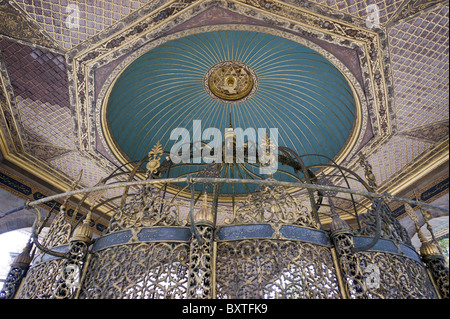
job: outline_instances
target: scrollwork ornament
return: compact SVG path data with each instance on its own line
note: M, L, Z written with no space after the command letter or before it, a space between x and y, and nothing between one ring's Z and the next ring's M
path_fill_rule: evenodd
M60 211L54 219L51 224L50 229L43 243L43 245L49 249L57 246L69 244L69 238L72 228L69 222L65 217L65 209L63 205Z
M300 199L292 197L287 191L285 187L280 186L276 187L264 186L258 191L250 195L243 201L239 205L239 207L236 211L233 223L249 224L250 223L273 223L277 222L314 228L319 229L319 225L313 216L309 208L304 205Z
M345 278L347 294L353 299L364 299L365 283L363 272L360 266L359 259L355 255L352 250L354 246L353 236L350 230L335 232L332 236L333 241L339 260L339 267L344 278Z
M187 277L188 279L189 245L185 243L147 242L114 246L93 253L89 263L89 268L83 281L83 285L79 295L80 299L186 299Z
M444 256L440 255L433 255L429 256L424 256L423 258L429 270L438 289L440 296L444 299L449 299L449 269L445 262Z
M25 276L28 269L28 266L25 270L23 267L17 266L11 266L10 270L6 278L6 280L2 289L0 292L0 299L13 299L18 290L21 282L22 280Z
M53 297L57 299L68 299L73 297L75 290L81 287L81 273L87 256L88 250L88 243L81 241L73 241L70 245L68 255L69 253L69 258L64 261L56 289L54 290Z
M380 218L381 230L381 238L393 240L394 242L408 244L406 245L412 246L411 241L409 237L405 228L401 225L397 219L393 217L390 209L387 204L383 202L380 210L378 218ZM375 212L376 210L374 201L372 206L367 212L360 215L360 219L361 227L359 231L358 230L358 235L365 236L373 236L376 232L376 224L377 224Z
M188 280L188 298L199 299L212 298L212 267L213 269L212 260L212 246L213 228L206 225L196 225L198 232L202 239L202 244L193 236L190 247L189 273Z
M341 297L336 278L329 248L324 246L301 242L271 239L262 240L243 240L218 243L217 250L217 298L241 299L302 298L318 299L327 298L332 299Z
M166 226L185 226L187 222L179 220L179 208L177 204L163 199L160 195L158 190L151 186L142 186L137 194L133 196L129 202L121 209L117 210L112 217L106 233L137 227Z

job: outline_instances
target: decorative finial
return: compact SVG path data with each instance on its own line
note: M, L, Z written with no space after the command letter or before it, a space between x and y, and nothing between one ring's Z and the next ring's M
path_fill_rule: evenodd
M32 246L32 242L30 241L29 241L23 250L14 260L12 264L13 267L28 268L32 260L32 258L30 254Z
M90 226L90 224L92 220L92 214L90 210L83 221L83 223L76 228L73 235L71 239L71 241L82 241L90 244L92 241L92 230Z
M161 144L159 140L158 140L156 144L150 152L148 153L149 161L146 166L147 170L148 173L155 174L158 172L158 168L160 167L160 159L163 153L163 149Z
M363 153L361 153L359 154L360 160L360 164L361 166L364 170L365 176L369 185L372 189L372 190L376 190L378 187L376 182L376 178L372 170L372 166L371 165L366 158Z
M213 224L214 220L213 216L211 213L210 209L208 208L207 197L207 192L204 192L204 196L203 201L201 208L196 214L194 217L194 220L195 224L202 223L200 222L205 222L209 224Z
M428 241L420 228L418 224L419 222L418 217L413 208L407 203L404 204L405 210L408 216L413 220L419 239L421 243L420 252L422 256L439 255L441 254L438 247L435 244Z
M351 231L351 227L348 224L348 223L341 219L339 215L337 213L333 213L333 216L332 221L330 225L330 231L332 235L335 234L343 232L349 232Z

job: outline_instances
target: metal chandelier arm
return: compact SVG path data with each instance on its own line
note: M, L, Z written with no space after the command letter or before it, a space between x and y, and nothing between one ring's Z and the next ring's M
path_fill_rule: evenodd
M393 200L407 203L411 205L415 205L448 213L448 209L417 201L399 197L393 196L387 193L375 193L368 191L353 190L351 189L334 186L323 185L294 182L288 182L272 180L237 179L225 178L191 177L190 177L189 181L193 183L199 182L202 183L233 183L252 184L272 186L294 187L327 191L332 191L353 194L373 198L383 198L391 201ZM37 200L29 202L26 206L33 207L54 200L62 198L66 196L71 196L96 191L133 186L152 184L188 182L186 178L168 178L164 179L159 179L138 181L126 182L122 182L114 184L104 185L75 190L50 196Z
M51 250L42 245L39 241L38 234L38 225L40 225L42 217L40 212L38 208L34 206L30 206L28 202L27 206L30 210L34 212L36 216L36 218L33 224L31 232L31 235L33 242L37 247L39 249L45 253L58 257L65 258L66 260L69 256L69 254L67 254Z

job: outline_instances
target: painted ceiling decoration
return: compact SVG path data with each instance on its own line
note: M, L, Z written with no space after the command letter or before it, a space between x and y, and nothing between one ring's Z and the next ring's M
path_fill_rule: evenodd
M233 127L248 128L279 128L279 145L288 147L300 154L323 154L333 159L348 139L352 129L356 112L352 90L344 76L326 59L307 47L286 39L263 33L239 31L219 31L193 35L170 41L145 53L124 70L115 83L108 98L106 117L112 137L130 160L139 160L148 153L158 140L162 142L164 150L169 150L174 142L169 140L170 132L177 127L187 128L192 133L193 120L200 120L203 129L210 127L219 128L222 133L228 127L230 114ZM246 76L254 83L243 89L248 91L243 98L215 99L208 94L209 83L205 88L204 81L209 82L214 72L205 78L211 68L228 61L237 61L254 71ZM244 99L257 82L259 86L249 99ZM310 163L318 160L311 158ZM225 68L220 66L219 71Z
M279 127L280 143L302 154L320 153L340 160L348 167L360 174L359 154L363 154L371 165L382 192L400 193L416 182L439 170L448 160L448 1L424 0L310 0L257 1L253 0L141 0L119 1L82 0L71 2L64 0L0 0L0 146L3 170L11 172L12 181L16 173L43 188L42 194L66 190L83 170L81 186L93 186L124 163L124 158L139 159L159 140L168 147L167 132L180 125L191 129L193 119L202 119L204 127L216 127L223 131L229 124L229 116L234 127ZM220 78L229 80L236 92L225 89L220 83ZM104 196L118 196L118 191L107 191Z
M170 139L172 131L178 128L187 129L190 133L188 143L194 142L194 121L200 121L200 135L208 128L217 128L224 135L227 128L231 125L235 128L269 131L275 127L278 131L277 144L291 149L300 155L307 155L303 159L306 165L323 164L328 162L328 158L309 155L318 154L334 159L351 137L357 111L353 91L345 77L323 56L301 44L278 36L257 32L224 30L195 34L166 42L148 51L134 61L120 73L109 94L104 117L107 140L124 155L124 162L142 160L157 142L161 141L164 150L170 151L176 140ZM223 165L222 176L254 178L258 175L258 167L245 162L229 168ZM193 165L192 161L184 167L179 166L171 170L172 176L187 176L198 171L206 165ZM292 168L279 166L274 178L287 181L299 181ZM226 184L221 191L228 194L232 187ZM202 138L202 142L208 143L209 139Z

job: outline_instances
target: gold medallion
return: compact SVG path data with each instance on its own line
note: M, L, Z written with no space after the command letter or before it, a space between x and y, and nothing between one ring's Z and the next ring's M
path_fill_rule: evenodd
M217 64L210 68L206 74L204 81L206 90L210 96L223 102L228 103L237 103L248 99L256 91L257 81L254 71L245 64L237 61L226 61Z

